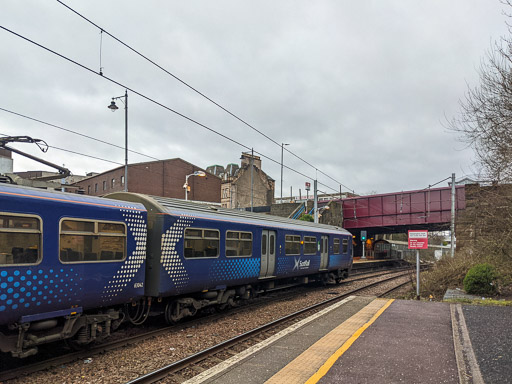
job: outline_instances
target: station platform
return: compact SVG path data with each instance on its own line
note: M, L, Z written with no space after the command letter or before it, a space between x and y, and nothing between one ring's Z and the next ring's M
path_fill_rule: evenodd
M478 307L444 303L378 299L371 297L360 297L352 296L293 325L270 338L240 353L186 382L187 384L212 383L232 384L273 383L391 383L512 383L512 328L509 320L512 316L512 307Z

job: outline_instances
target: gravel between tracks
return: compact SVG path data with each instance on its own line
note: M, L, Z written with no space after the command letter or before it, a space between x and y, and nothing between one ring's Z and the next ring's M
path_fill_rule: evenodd
M393 275L387 275L383 277L377 277L355 282L308 290L305 294L284 301L270 302L266 305L231 314L227 311L225 317L212 323L206 323L196 326L188 326L185 322L182 327L176 331L100 355L91 356L91 359L79 361L10 381L7 384L33 383L123 383L155 370L250 330L303 308L333 297L333 293L340 294L367 284L374 281L382 280ZM376 295L397 283L388 282L363 292L367 295ZM410 277L403 277L404 281Z

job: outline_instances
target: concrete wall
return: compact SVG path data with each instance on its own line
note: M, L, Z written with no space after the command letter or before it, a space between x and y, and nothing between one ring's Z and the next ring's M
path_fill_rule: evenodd
M298 208L302 203L285 203L281 204L272 204L270 214L275 216L286 217L286 218Z

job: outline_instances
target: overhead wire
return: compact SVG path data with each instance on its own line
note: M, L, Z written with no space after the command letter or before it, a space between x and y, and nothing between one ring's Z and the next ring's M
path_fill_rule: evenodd
M124 164L110 160L90 155L85 154L67 149L49 145L47 145L47 148L52 148L58 150L67 152L95 159L119 165L124 165ZM8 137L11 136L4 133L0 133L1 137L2 136Z
M188 121L197 125L217 135L242 147L252 151L260 156L277 164L281 165L280 162L267 156L260 152L254 150L250 147L226 135L221 133L206 125L153 99L105 75L101 75L89 67L53 50L1 25L0 28L30 43L67 61L87 71L103 78L139 96L144 99L157 105L183 118ZM310 180L314 180L314 178L283 164L283 167ZM338 193L338 190L320 182L317 183Z
M181 83L215 105L242 123L255 131L280 147L282 147L282 145L266 134L232 112L197 89L160 65L123 41L106 30L94 22L60 0L56 0L56 1L81 18L100 30L101 34L105 33L117 42L141 57ZM345 185L319 169L290 150L286 148L283 148L290 154L305 163L341 186L354 193L354 190ZM101 64L101 47L100 50L100 74L103 76Z
M59 129L67 132L87 138L108 145L121 149L125 149L123 146L117 145L100 139L84 134L50 123L41 120L10 110L0 107L0 110L11 114L31 120L39 123ZM143 156L149 158L156 160L161 160L157 158L137 151L128 149L129 152Z

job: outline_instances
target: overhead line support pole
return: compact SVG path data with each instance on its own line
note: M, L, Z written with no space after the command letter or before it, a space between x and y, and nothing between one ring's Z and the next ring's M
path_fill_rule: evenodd
M455 173L452 173L451 196L451 242L450 240L451 245L450 247L451 253L451 257L453 258L454 257L455 245L455 202L456 198L455 177Z

